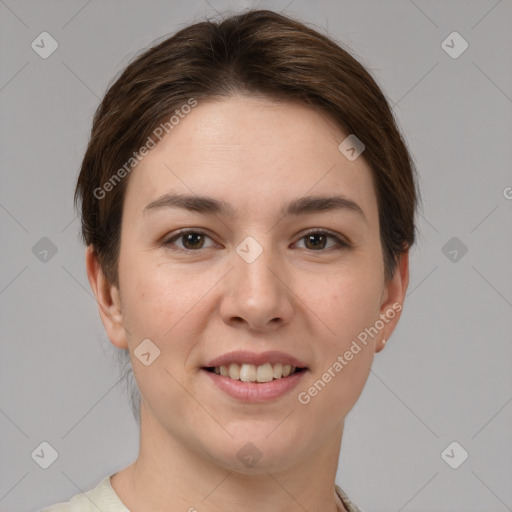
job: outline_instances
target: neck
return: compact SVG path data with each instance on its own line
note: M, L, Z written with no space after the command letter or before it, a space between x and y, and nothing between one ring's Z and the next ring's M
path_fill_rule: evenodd
M117 473L111 480L113 488L127 507L138 512L168 512L169 508L191 512L219 512L229 510L240 512L253 512L257 510L272 510L276 512L289 512L309 510L321 510L327 512L347 511L335 493L335 478L343 428L343 424L320 446L313 451L306 461L297 463L285 469L261 468L258 473L244 474L222 466L206 455L172 437L162 426L143 409L141 415L140 449L138 458L132 465Z

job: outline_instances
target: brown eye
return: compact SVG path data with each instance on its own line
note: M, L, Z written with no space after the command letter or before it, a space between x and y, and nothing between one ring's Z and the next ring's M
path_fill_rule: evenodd
M188 230L186 231L182 231L165 241L164 245L174 249L175 241L181 241L182 245L175 248L179 249L187 251L187 250L192 251L205 248L204 245L205 238L211 238L201 231Z
M323 230L318 230L307 233L300 238L301 241L305 239L305 249L317 252L326 252L330 249L336 250L350 247L350 245L335 235ZM205 232L194 230L184 230L176 234L163 243L172 250L195 251L213 246L205 246L205 239L212 239ZM334 244L327 246L328 239L334 240ZM178 245L176 242L182 242Z
M338 237L326 231L319 230L307 233L302 236L300 240L305 240L306 249L319 252L320 251L326 250L327 240L330 239L334 240L335 243L329 247L327 249L337 249L346 248L350 245Z
M202 248L204 241L201 237L203 237L203 234L193 233L187 233L189 234L181 235L181 239L185 248L188 249L193 249Z
M324 249L326 244L327 239L326 235L320 234L310 234L305 237L306 243L306 247L309 249Z

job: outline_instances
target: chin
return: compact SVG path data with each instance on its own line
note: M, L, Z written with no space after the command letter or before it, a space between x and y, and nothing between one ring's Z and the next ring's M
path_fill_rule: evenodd
M271 473L283 471L297 463L300 455L296 447L309 445L302 439L296 439L283 429L281 433L275 431L268 435L272 428L264 430L247 429L244 435L238 434L221 445L218 445L216 450L210 450L210 454L215 463L230 471L234 471L241 474L254 475Z

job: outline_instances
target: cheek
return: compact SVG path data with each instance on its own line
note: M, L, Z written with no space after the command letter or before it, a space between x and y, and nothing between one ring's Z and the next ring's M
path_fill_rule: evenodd
M154 364L158 367L166 368L174 374L190 364L190 355L206 327L212 313L207 291L213 288L220 278L216 273L206 271L198 272L185 271L183 266L149 259L145 261L126 260L125 269L130 269L123 276L123 315L128 332L129 347L132 354L143 339L151 339L160 350L160 354Z
M326 336L319 336L317 340L323 346L313 374L301 390L307 394L304 401L311 400L314 408L318 407L318 414L328 416L333 415L337 417L341 411L348 412L357 400L366 382L373 361L375 337L369 336L365 330L372 326L379 317L379 308L382 289L379 276L373 276L367 272L355 272L339 275L337 279L331 279L323 294L315 293L316 297L310 297L315 311L325 327Z
M360 352L354 355L350 361L340 362L336 357L329 361L322 370L300 388L297 395L298 407L304 408L303 412L312 418L316 418L316 424L321 426L327 431L336 426L353 408L360 396L368 378L373 358L373 352L368 346L361 348ZM340 351L339 357L343 357L345 351Z
M194 277L176 267L173 269L171 265L156 261L152 258L138 259L132 257L124 259L124 271L122 275L123 297L123 313L135 331L146 336L152 335L156 337L161 337L166 333L199 301L202 289L194 284Z
M338 274L325 281L325 286L315 289L314 293L310 291L309 301L313 304L313 309L329 328L330 337L336 342L336 348L341 349L368 326L373 324L378 316L382 289L380 281L380 275L373 275L364 269L360 271L355 269L347 272Z
M187 398L178 382L182 381L180 376L199 331L198 325L192 320L200 309L199 301L204 292L184 272L172 271L166 266L148 262L144 264L133 260L125 266L130 270L124 275L123 288L123 313L129 333L128 337L134 375L142 396L155 415L163 414L161 420L165 422L167 409L180 414L186 410ZM151 340L159 350L158 356L149 365L145 365L138 357L137 347L146 339ZM169 403L169 408L164 406Z
M379 317L379 306L382 289L377 281L370 276L352 274L339 278L336 282L331 282L328 293L318 296L315 308L323 322L329 329L325 328L326 336L317 336L317 342L322 344L322 349L316 352L319 356L311 375L298 391L298 401L313 416L318 417L318 421L329 428L337 424L352 408L357 401L367 381L373 360L375 339L367 335L366 329L373 325Z

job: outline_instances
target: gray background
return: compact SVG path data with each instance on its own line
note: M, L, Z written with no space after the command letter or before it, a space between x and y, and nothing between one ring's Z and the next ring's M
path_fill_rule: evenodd
M512 343L512 228L512 147L512 4L511 0L451 1L313 1L208 2L83 0L39 2L0 0L1 25L0 108L1 181L0 211L2 259L0 281L1 332L0 387L0 511L35 510L96 486L100 479L130 464L138 454L138 430L115 362L114 349L106 337L85 272L84 251L78 236L79 224L72 206L72 194L95 108L115 74L143 47L191 22L222 11L259 5L297 16L348 45L356 57L369 68L389 98L419 170L424 207L418 219L420 237L411 254L411 280L402 318L386 349L377 358L361 398L348 417L337 479L349 496L367 512L432 511L500 512L512 509ZM30 46L42 31L48 31L60 46L51 56L43 60ZM454 440L470 454L458 469L451 469L440 454ZM58 459L45 471L30 455L45 440L58 452ZM440 44L455 30L470 44L459 58L449 56ZM42 262L31 250L42 237L50 238L58 251ZM455 236L457 245L446 245Z

